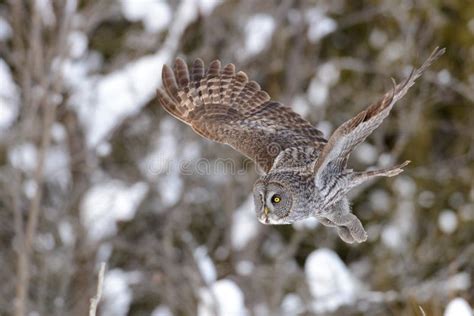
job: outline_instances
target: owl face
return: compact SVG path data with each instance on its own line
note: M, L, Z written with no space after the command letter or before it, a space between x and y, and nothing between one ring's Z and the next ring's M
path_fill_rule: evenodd
M254 201L258 220L264 224L286 224L290 223L289 216L292 208L293 200L289 190L285 186L284 184L277 182L271 182L267 183L261 182L257 182L254 187Z

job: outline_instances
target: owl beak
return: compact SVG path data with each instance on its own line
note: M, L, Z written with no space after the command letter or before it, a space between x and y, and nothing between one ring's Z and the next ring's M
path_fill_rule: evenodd
M268 217L269 211L268 206L267 208L265 205L264 210L265 217Z
M261 222L267 224L269 223L269 211L268 207L264 207L263 211L264 215L263 214Z

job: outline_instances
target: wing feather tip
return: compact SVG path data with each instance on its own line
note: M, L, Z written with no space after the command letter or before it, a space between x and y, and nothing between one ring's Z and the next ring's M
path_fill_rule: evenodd
M164 64L162 68L162 77L163 79L167 77L173 76L173 72L171 68L166 64Z
M188 67L184 59L177 57L175 61L175 77L177 78L177 82L180 89L187 87L190 81L190 76Z
M244 81L246 82L248 81L248 77L246 73L242 71L238 71L240 72L237 72L236 76L241 78L243 82Z
M180 65L180 66L185 65L186 65L186 63L183 58L179 57L176 57L175 60L175 66Z
M411 163L411 160L406 160L406 161L399 165L400 170L401 169L405 167L406 166Z

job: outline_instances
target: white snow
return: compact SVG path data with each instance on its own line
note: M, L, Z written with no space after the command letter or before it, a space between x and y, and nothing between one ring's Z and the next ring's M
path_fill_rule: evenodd
M383 56L382 60L386 60L386 61L390 62L398 60L402 57L405 52L405 45L402 43L398 41L389 41L384 47L382 55Z
M473 316L473 310L467 301L463 298L457 297L449 302L443 315L446 316Z
M78 2L77 0L67 0L65 6L65 12L70 15L71 14L75 13L77 8Z
M369 42L373 48L381 49L386 43L388 38L386 33L383 31L377 28L376 28L372 30L369 37Z
M112 130L128 116L138 113L145 104L155 96L155 91L161 84L160 72L164 63L168 63L177 50L182 34L188 25L197 18L199 4L194 0L187 0L181 2L172 20L166 40L155 54L147 55L129 63L122 68L106 75L97 75L85 76L80 80L72 81L73 92L69 103L77 110L82 124L87 132L86 137L88 146L94 147L106 140ZM140 6L141 1L130 1Z
M6 20L2 17L0 17L0 42L3 41L4 41L10 38L12 34L12 30L10 26Z
M189 166L184 163L194 160L200 155L200 146L193 142L187 142L178 144L177 131L177 120L170 118L166 118L161 121L159 131L159 135L155 140L151 150L140 163L140 169L142 174L151 181L156 181L161 200L160 207L168 207L178 202L183 193L183 181L182 177L196 172L194 168L185 168L182 166Z
M35 0L35 6L36 10L38 10L39 14L44 25L50 26L54 26L56 22L56 18L54 12L51 0Z
M270 235L269 238L265 239L261 247L261 249L262 253L269 257L274 258L278 257L286 248L286 244L287 243L283 244L281 237L277 235ZM263 224L258 224L261 225Z
M96 264L99 265L103 263L104 262L108 262L112 254L113 250L113 246L110 240L107 242L101 242L96 255Z
M403 238L402 234L400 230L396 225L390 224L385 227L382 232L381 239L382 237L382 242L388 247L394 250L396 250L402 248L403 244Z
M98 70L101 66L103 61L102 57L99 53L92 51L88 51L86 55L78 58L68 58L63 60L57 59L53 61L53 68L60 67L65 83L75 94L82 85L86 86L90 82L88 82L92 77L88 78L88 74ZM81 44L79 42L74 44L70 44L70 50L76 50L75 52L71 51L70 54L79 53ZM77 95L75 98L71 101L77 101ZM73 38L74 41L78 40Z
M294 97L291 105L293 110L294 111L302 116L302 117L306 117L309 113L310 112L310 108L305 96L300 95L295 97Z
M223 279L214 283L208 288L200 288L199 293L200 301L198 307L198 316L224 315L229 316L246 316L248 313L245 308L244 301L244 295L241 289L237 285L233 280Z
M437 76L438 77L438 81L443 85L448 85L452 81L452 77L449 71L450 70L444 69L440 71Z
M283 315L298 315L302 314L305 310L304 304L302 300L298 295L292 293L288 293L283 299L281 306L281 310Z
M44 176L51 181L53 181L64 187L70 182L70 175L68 167L69 163L69 156L65 150L65 148L61 146L52 146L47 149L44 164ZM9 161L14 167L19 169L28 174L32 174L37 166L38 158L38 154L36 146L30 143L23 143L11 148L8 154Z
M316 128L320 130L326 138L329 138L333 130L333 126L331 122L323 120L317 123Z
M382 233L382 242L394 251L401 252L405 250L407 246L407 240L412 234L415 226L416 221L414 217L415 211L415 205L413 201L409 199L403 199L403 198L398 201L395 212L394 217L391 223L385 227Z
M389 167L393 166L394 162L394 158L391 154L387 153L381 153L378 160L378 166L383 167Z
M88 39L86 34L82 32L76 31L69 33L68 38L69 56L72 58L79 58L83 56L87 51L88 45Z
M340 75L340 70L334 63L330 62L326 62L318 67L316 74L312 79L308 88L308 98L311 103L316 106L319 107L323 106L326 102L329 95L329 88L338 82Z
M61 142L65 140L66 138L66 130L62 124L57 122L54 122L51 128L51 133L52 139L56 142Z
M390 205L390 196L386 191L381 189L377 189L370 193L369 198L369 200L374 211L383 212L385 212L389 211Z
M116 232L116 221L126 221L130 220L134 217L138 207L148 190L148 186L144 182L139 182L131 185L118 180L112 180L107 182L94 185L86 194L81 203L81 220L88 231L88 236L93 240L99 240L105 237L112 235Z
M57 145L53 146L50 146L46 152L46 157L44 167L44 172L45 176L51 181L58 183L63 189L69 184L71 180L71 176L69 168L69 159L70 157L65 147L66 146L62 146Z
M438 219L438 225L442 232L446 234L451 234L456 231L456 230L458 226L458 219L456 213L451 210L447 209L445 209L439 214Z
M107 156L111 153L112 149L112 147L110 143L108 142L101 142L101 143L97 145L96 150L98 157L103 157Z
M379 155L377 150L376 147L368 143L363 143L356 147L356 148L354 152L354 155L358 161L366 165L370 165L374 164L377 160Z
M396 177L394 181L394 189L402 199L413 199L417 189L415 181L411 178L407 176L402 175L397 177Z
M327 16L325 11L318 7L309 9L305 12L305 18L309 26L307 35L310 42L316 42L337 29L337 23L331 18Z
M166 1L162 0L121 0L121 5L122 13L126 19L133 22L142 21L146 31L152 33L156 33L165 29L171 21L172 17L172 12L170 7Z
M205 282L209 284L216 281L217 274L216 269L212 260L208 254L207 248L204 246L199 246L194 251L194 257L198 266L200 272Z
M11 72L8 66L4 60L0 58L0 122L0 130L9 128L18 115L18 111L19 93L18 88L14 82ZM0 22L0 31L2 27Z
M471 286L471 277L469 273L467 272L460 272L449 277L449 279L443 284L443 288L444 286L446 292L450 293L464 291L468 291Z
M140 170L144 176L153 181L157 181L157 186L160 193L161 201L160 205L163 207L168 207L178 202L181 196L183 188L183 181L180 174L179 165L181 159L175 159L182 156L178 151L178 145L176 137L176 122L170 118L162 120L160 127L160 132L151 152L140 162Z
M172 312L170 310L167 306L161 305L159 305L152 311L151 316L173 316Z
M74 230L72 226L69 222L63 220L59 222L58 227L59 236L61 240L62 243L67 246L72 246L75 242L76 238Z
M177 153L178 149L178 145L176 135L177 126L175 121L170 118L166 118L161 121L159 129L160 129L159 137L154 140L153 148L151 152L145 156L143 160L140 163L140 169L143 175L150 180L154 180L163 174L172 172L176 167L173 163L178 155Z
M329 249L323 248L314 251L308 257L305 264L305 273L311 294L315 299L312 306L315 313L324 313L333 312L343 305L355 303L358 293L361 289L359 283L335 252Z
M245 44L243 53L245 57L249 57L259 53L265 49L269 43L273 34L275 27L275 23L274 19L271 15L265 14L256 14L248 19L244 29L245 33Z
M32 173L36 166L37 160L38 162L37 155L37 149L33 144L29 143L25 143L23 144L17 144L15 147L11 148L8 154L9 161L12 166L23 171L23 172Z
M143 106L155 95L155 90L158 86L161 80L159 75L163 63L167 61L167 56L162 55L143 57L134 62L127 64L124 69L119 70L96 80L88 80L83 82L78 88L77 93L73 95L71 102L76 105L81 121L86 127L88 145L92 147L103 141L116 125L127 117L134 114L138 113Z
M69 156L64 147L60 146L52 146L47 149L44 164L44 176L51 181L57 183L64 188L70 181L70 173L68 168L69 164ZM12 166L19 169L28 174L33 174L37 165L38 159L38 152L36 146L30 143L22 143L24 144L19 144L12 148L8 153L8 159Z
M333 86L334 85L339 81L340 75L340 70L335 63L331 62L326 62L318 66L317 75L320 81L325 84L329 86Z
M328 97L329 93L329 87L318 78L318 76L315 76L311 81L309 86L308 89L308 97L310 102L314 105L318 107L320 107L324 105Z
M161 207L168 207L173 205L178 202L182 194L183 190L183 180L176 173L172 173L160 177L160 180L158 184L158 189L160 193L161 201Z
M25 179L25 180L22 185L23 191L25 194L27 198L32 199L36 193L38 188L38 186L35 180L33 179Z
M203 15L207 16L210 15L217 5L224 3L225 0L199 0L199 5L200 11Z
M234 249L238 251L243 249L247 244L251 240L256 236L258 232L259 224L256 218L253 201L253 197L251 196L233 213L233 217L231 231L231 242Z
M236 263L236 270L239 275L246 276L251 275L255 267L254 263L248 260L242 260Z
M104 279L103 290L103 300L101 303L101 311L104 316L118 316L127 315L133 295L132 291L129 286L129 278L128 273L120 269L114 269L107 272Z

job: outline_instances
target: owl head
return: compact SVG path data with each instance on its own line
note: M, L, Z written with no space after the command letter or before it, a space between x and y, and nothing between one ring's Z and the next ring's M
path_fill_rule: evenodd
M307 204L303 202L311 195L305 194L308 192L315 192L306 187L306 184L311 185L312 181L305 181L300 174L289 172L280 172L275 174L270 173L261 178L255 183L253 191L256 215L259 221L264 224L274 225L277 224L290 224L310 216L309 211L306 211L302 204Z

